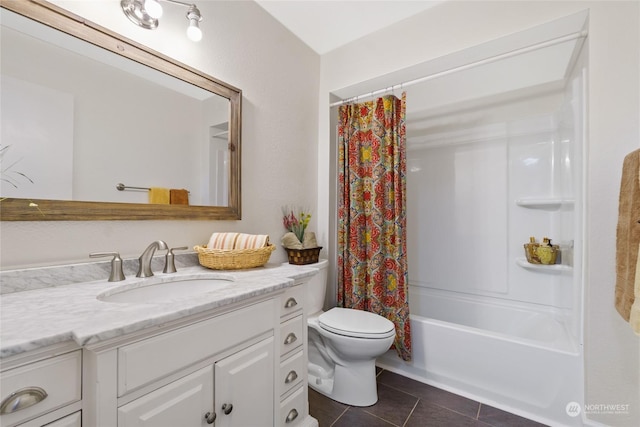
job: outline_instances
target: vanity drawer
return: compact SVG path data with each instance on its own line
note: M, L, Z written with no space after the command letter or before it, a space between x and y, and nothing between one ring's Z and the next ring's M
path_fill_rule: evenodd
M81 410L76 412L63 418L46 425L45 427L81 427Z
M303 317L300 315L284 322L281 325L281 332L280 355L283 355L291 351L300 347L303 343Z
M284 317L290 314L298 311L303 308L304 294L304 285L299 285L289 288L280 298L280 309L281 317Z
M282 361L280 367L280 377L279 377L281 389L281 395L286 393L302 382L304 377L307 373L304 355L303 351L301 350L285 360Z
M118 397L135 389L178 371L192 364L212 356L222 351L273 329L276 310L275 300L268 300L240 309L182 328L118 348Z
M304 387L301 387L290 396L280 403L280 426L293 427L299 425L305 418L305 400Z
M0 425L5 426L11 425L56 409L80 400L82 396L81 389L81 363L82 355L81 350L76 351L9 370L0 374L0 382L2 386L2 403L9 402L11 394L20 391L24 398L29 394L33 396L40 393L40 389L46 393L46 397L32 406L27 407L8 414L0 415Z

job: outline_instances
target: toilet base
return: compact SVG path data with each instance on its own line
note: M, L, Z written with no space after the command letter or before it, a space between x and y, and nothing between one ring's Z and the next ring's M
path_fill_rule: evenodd
M309 364L308 384L314 390L338 402L348 405L362 407L374 405L378 401L376 378L375 363L375 359L371 360L356 362L347 366L336 365L333 377L327 378L312 364Z

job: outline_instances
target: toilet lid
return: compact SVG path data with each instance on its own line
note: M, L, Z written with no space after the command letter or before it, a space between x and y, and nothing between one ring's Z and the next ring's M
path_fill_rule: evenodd
M395 334L395 327L393 323L387 319L374 313L359 310L342 308L332 308L318 317L318 323L324 329L342 335L360 338L385 338Z

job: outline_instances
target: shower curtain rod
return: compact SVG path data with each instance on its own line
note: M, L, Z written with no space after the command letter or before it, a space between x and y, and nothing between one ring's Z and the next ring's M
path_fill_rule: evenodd
M402 89L420 83L440 77L451 74L478 66L488 64L499 60L509 58L521 54L526 53L573 40L586 37L588 32L584 30L582 31L570 34L546 41L535 44L497 55L467 64L449 69L388 87L339 101L330 104L329 107L339 106L351 103L356 102L362 98L367 98L372 97L399 89Z

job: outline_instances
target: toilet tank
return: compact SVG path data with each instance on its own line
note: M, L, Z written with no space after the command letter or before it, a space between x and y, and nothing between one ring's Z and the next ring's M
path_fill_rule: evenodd
M324 303L327 284L327 280L328 260L321 260L317 263L304 265L307 267L317 268L319 270L317 274L312 277L306 285L306 300L307 314L313 314L322 310Z

